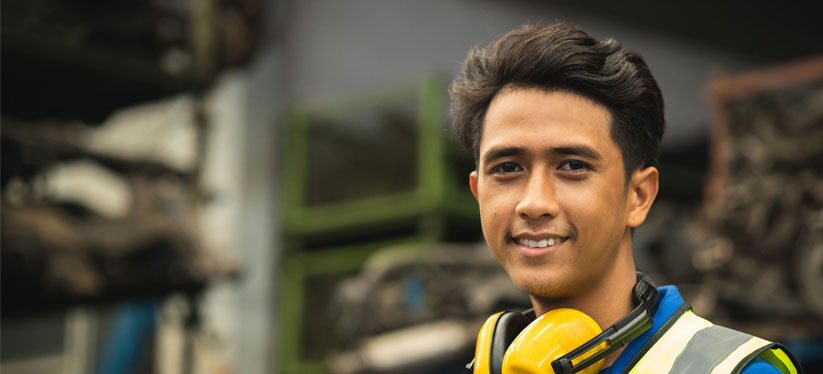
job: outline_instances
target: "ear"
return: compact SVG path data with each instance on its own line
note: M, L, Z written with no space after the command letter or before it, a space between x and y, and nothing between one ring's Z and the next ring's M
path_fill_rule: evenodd
M475 198L475 199L479 199L478 198L477 177L478 175L476 170L470 173L469 178L469 184L471 191Z
M644 169L637 169L632 175L629 185L629 205L628 210L627 225L633 228L638 226L644 222L649 211L656 197L658 190L658 170L654 167L648 167Z

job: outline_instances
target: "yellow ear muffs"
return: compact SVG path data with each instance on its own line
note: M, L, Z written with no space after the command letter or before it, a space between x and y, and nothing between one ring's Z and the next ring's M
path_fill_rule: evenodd
M551 364L554 360L570 352L596 336L602 331L599 325L590 317L584 313L574 309L562 308L550 311L536 319L525 328L510 345L505 354L502 365L502 374L533 374L554 373ZM583 369L580 373L589 374L597 374L602 367L603 359ZM571 363L576 364L600 350L605 348L607 344L603 342L594 350L588 352L574 359Z
M627 344L652 327L654 314L659 305L659 292L646 276L639 271L632 295L636 308L603 331L592 318L577 310L561 308L551 311L536 319L533 312L502 312L489 317L479 332L474 360L466 367L473 369L473 374L492 374L597 373L603 365L603 359Z
M562 308L551 311L532 321L533 316L514 312L499 312L489 317L481 328L477 339L475 355L472 365L473 374L543 374L554 373L551 362L583 344L600 333L601 329L593 319L584 313L574 309ZM574 359L572 363L576 364L607 346L605 342L594 349ZM582 374L598 373L603 364L601 360L581 371Z

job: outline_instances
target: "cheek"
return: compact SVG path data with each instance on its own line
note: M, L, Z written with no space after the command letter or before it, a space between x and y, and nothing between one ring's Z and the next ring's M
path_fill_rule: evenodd
M481 208L481 214L488 218L494 218L503 215L506 208L506 197L503 193L487 190L488 194L481 195L481 199L479 199Z
M481 213L481 219L483 227L483 232L491 232L498 229L500 226L500 220L503 216L499 210L494 207L488 206Z
M569 188L564 188L562 192L558 190L557 201L561 206L567 218L573 221L590 217L600 211L598 207L603 205L598 200L598 195L591 193L589 188L574 186L569 186Z
M585 240L607 236L611 236L612 229L616 227L615 222L624 215L623 201L618 198L619 193L613 189L597 188L590 186L585 188L573 188L564 189L562 196L558 196L558 200L563 208L563 212L568 223L581 233L581 239Z
M491 239L496 240L500 232L506 229L507 225L505 221L510 215L509 212L513 210L503 193L492 193L480 199L481 210L480 208L482 228L487 240Z

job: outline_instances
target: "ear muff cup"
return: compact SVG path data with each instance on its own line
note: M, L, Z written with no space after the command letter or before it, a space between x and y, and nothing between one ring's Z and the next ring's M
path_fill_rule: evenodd
M580 311L568 308L558 308L550 311L539 317L522 330L508 348L503 361L501 374L523 374L554 373L552 362L579 347L602 332L600 327L591 317ZM581 370L578 374L597 374L604 364L602 359ZM587 352L571 361L575 365L586 358L607 347L607 342L602 342L595 350Z
M551 361L577 347L600 332L600 328L592 318L577 310L561 308L549 312L535 320L532 313L500 312L489 317L479 332L473 365L473 374L521 374L552 373ZM602 366L602 360L596 364L583 370L582 373L597 373ZM588 353L579 358L577 362L592 354ZM602 343L599 348L604 348L607 343Z
M502 374L502 370L504 357L509 347L521 331L533 321L522 313L512 312L504 312L498 319L494 329L490 349L490 374Z

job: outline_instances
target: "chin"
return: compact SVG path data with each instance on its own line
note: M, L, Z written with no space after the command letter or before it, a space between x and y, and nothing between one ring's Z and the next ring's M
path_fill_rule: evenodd
M512 276L511 271L509 274L514 283L521 289L531 295L544 298L560 298L567 297L572 294L571 290L571 286L557 277L547 276L545 269L538 274L529 274L529 270L520 269L518 276Z
M564 298L569 297L571 293L562 289L553 287L550 285L530 284L528 285L520 286L520 288L530 295L541 298L552 299Z

